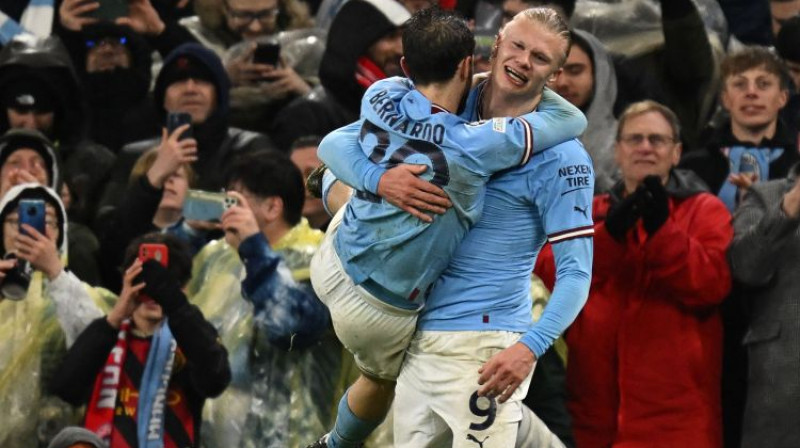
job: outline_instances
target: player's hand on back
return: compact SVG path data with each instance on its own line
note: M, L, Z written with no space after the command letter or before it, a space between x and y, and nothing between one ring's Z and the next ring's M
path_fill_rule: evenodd
M428 167L424 165L401 164L386 171L379 180L377 194L388 202L425 222L432 222L433 218L425 212L431 212L437 214L443 214L452 204L444 190L433 184L417 177L427 171Z
M478 371L480 375L478 382L481 386L478 391L479 396L497 397L498 403L503 403L509 399L523 381L527 378L534 366L536 358L529 348L522 343L518 342L492 356Z

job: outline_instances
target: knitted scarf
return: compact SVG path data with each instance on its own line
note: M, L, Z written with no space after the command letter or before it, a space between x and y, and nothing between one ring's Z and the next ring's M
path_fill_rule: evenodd
M163 448L164 418L167 388L173 365L177 345L165 320L153 336L142 376L136 414L138 447L143 448ZM131 325L130 320L125 320L121 325L116 345L111 351L101 372L97 377L87 409L84 426L98 435L110 444L114 421L114 415L117 404L117 397L126 356L128 352L128 333Z

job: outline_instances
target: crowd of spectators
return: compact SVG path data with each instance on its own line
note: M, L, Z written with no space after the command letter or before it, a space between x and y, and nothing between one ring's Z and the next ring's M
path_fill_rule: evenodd
M305 190L304 179L321 164L315 152L324 135L357 119L362 95L375 80L401 75L402 29L414 11L435 5L459 11L481 33L492 35L521 9L552 6L573 25L571 50L561 72L547 85L581 110L589 123L580 140L594 162L594 267L588 302L563 339L540 359L526 403L568 447L800 447L796 404L800 397L800 287L796 273L800 255L800 0L207 0L10 0L0 5L0 315L0 447L142 446L154 437L166 447L305 447L332 426L340 396L359 371L333 332L329 312L311 289L309 265L330 220L321 201ZM216 220L197 219L184 206L195 191L225 192L231 201ZM556 278L551 249L544 247L533 274L551 288ZM30 200L43 202L44 232L22 223ZM168 263L139 260L139 248L154 245L168 248ZM382 426L365 445L374 448L391 447L389 425Z

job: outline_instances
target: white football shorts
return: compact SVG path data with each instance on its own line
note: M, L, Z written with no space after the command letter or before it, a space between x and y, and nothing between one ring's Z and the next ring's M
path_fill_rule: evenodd
M392 306L376 298L360 286L355 285L344 269L333 245L334 236L343 215L345 206L335 216L321 245L311 261L311 281L315 291L322 302L328 307L336 334L344 346L354 355L357 366L366 376L392 381L397 379L406 349L416 328L418 310L408 310Z

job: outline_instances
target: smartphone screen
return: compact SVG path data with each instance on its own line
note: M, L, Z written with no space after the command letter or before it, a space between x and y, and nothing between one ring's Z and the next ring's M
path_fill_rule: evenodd
M148 260L155 260L165 267L168 267L168 248L166 245L158 243L142 243L139 247L138 259L143 263ZM137 300L144 301L151 299L152 298L140 292Z
M166 245L157 243L142 243L139 247L139 259L143 262L151 259L155 260L165 267L168 267L168 248Z
M219 221L226 209L238 203L234 198L223 193L210 192L199 190L189 190L183 206L183 217L188 220L209 221Z
M99 8L90 12L86 13L86 16L98 19L102 21L113 22L118 18L127 16L129 12L128 0L99 0Z
M43 200L39 199L22 199L19 203L18 211L19 219L19 231L24 234L28 234L22 229L22 224L28 224L37 230L40 234L45 235L45 205Z
M277 66L280 58L280 44L276 43L270 43L268 44L258 44L254 52L253 59L253 63Z
M189 124L191 126L180 135L179 140L182 140L194 137L191 129L192 118L190 114L185 112L170 112L167 116L167 121L166 126L169 136L173 133L175 129L185 124Z

